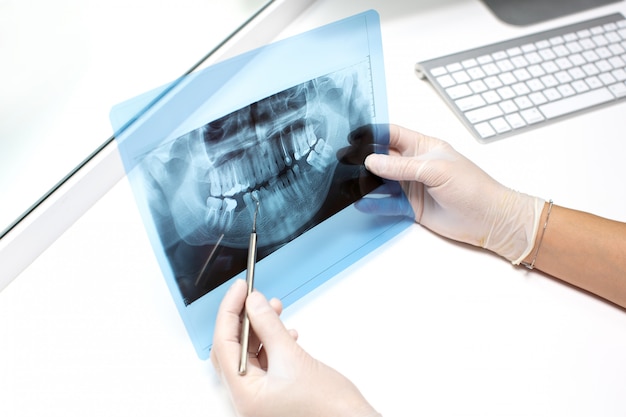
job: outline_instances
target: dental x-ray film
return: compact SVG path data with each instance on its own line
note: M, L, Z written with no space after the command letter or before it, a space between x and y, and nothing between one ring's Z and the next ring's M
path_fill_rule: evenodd
M245 276L248 242L258 199L259 203L256 225L258 249L255 286L269 297L278 297L287 306L393 236L407 224L405 219L374 216L358 212L352 204L381 185L383 181L367 172L362 164L367 153L385 152L387 111L382 49L378 13L371 11L283 40L186 76L171 84L116 106L111 113L119 150L157 259L199 357L205 359L209 355L217 309L227 288L237 279Z

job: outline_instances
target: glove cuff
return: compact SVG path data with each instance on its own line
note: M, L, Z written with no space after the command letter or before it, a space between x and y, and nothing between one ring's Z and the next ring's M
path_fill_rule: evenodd
M485 242L485 248L491 250L510 261L515 265L519 265L530 253L534 247L542 212L545 204L545 200L512 190L507 189L497 207L493 208L495 216L490 233Z

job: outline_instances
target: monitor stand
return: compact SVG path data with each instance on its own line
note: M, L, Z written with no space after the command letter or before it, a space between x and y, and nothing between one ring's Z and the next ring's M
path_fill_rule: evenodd
M514 25L522 26L540 22L567 15L612 3L618 2L622 0L482 0L492 11L498 18L507 23Z

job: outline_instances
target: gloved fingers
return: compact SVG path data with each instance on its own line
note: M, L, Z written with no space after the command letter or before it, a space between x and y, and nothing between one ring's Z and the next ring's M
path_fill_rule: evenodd
M241 313L243 309L246 296L246 283L242 280L237 280L226 293L220 305L217 316L214 334L214 342L211 351L211 361L218 374L221 377L236 373L240 354L240 330L241 326L240 319Z
M414 218L413 210L410 203L404 195L396 195L398 196L393 196L381 198L364 198L356 202L355 203L355 208L364 213L377 214L387 216L404 216Z
M246 303L246 310L250 319L251 327L258 338L269 358L273 355L281 356L285 349L295 343L293 336L285 327L281 320L265 297L259 291L255 291L248 296Z
M402 194L403 190L399 182L397 181L384 181L384 183L369 194L374 195L397 195Z
M259 362L259 366L263 369L267 369L266 363L267 363L265 350L263 349L263 345L259 339L255 331L252 331L250 337L249 346L248 351L256 354ZM280 316L283 310L283 306L281 301L277 298L273 298L269 300L269 304L278 316Z

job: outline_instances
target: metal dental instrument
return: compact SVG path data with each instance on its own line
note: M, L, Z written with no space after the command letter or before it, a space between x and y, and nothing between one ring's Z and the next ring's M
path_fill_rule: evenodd
M254 193L251 194L252 199L256 202L256 206L253 218L252 232L251 232L248 251L246 280L247 286L247 295L250 295L253 290L255 268L257 252L257 243L256 224L260 203ZM250 330L250 324L248 316L244 308L240 341L241 343L241 349L239 369L239 375L245 375L247 371Z

